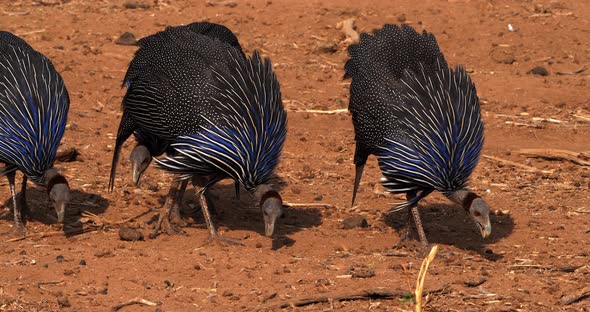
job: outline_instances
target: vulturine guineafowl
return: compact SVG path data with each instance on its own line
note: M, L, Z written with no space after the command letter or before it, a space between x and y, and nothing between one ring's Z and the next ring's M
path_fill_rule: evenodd
M170 153L173 151L169 147L169 142L144 131L137 129L134 133L137 143L130 155L130 160L132 164L132 178L135 185L138 185L143 174L148 167L153 157L157 157L165 153ZM230 45L238 50L243 54L242 49L236 36L225 26L207 22L197 22L182 26L174 27L184 29L213 38L216 38ZM138 45L141 47L149 43L153 39L158 40L159 36L149 36L138 41ZM123 84L128 87L130 84L129 77L134 75L130 66L130 72L127 73ZM150 61L140 59L135 62L138 64L134 69L138 71L142 64ZM111 186L115 182L111 180ZM114 178L114 171L111 177ZM112 168L116 168L114 165Z
M65 129L69 105L69 97L62 78L47 58L18 37L8 32L0 32L0 161L6 165L0 174L8 177L14 208L14 228L24 233L24 222L28 213L26 201L26 187L28 179L39 185L45 185L57 214L58 222L63 222L66 206L70 198L69 187L65 178L53 166L57 150ZM15 186L15 177L17 170L23 172L21 195L17 198Z
M477 164L484 143L484 131L476 89L463 67L449 68L433 34L424 31L421 35L408 25L397 26L388 24L373 34L362 33L359 43L348 47L350 57L345 66L345 78L352 78L349 109L352 114L356 145L354 160L356 171L353 194L353 205L364 166L370 153L376 155L383 177L381 181L388 191L395 193L405 193L408 199L398 208L409 208L414 219L421 242L427 246L426 236L422 227L417 205L420 200L436 190L462 206L475 222L484 238L490 235L489 207L483 199L466 188L469 177Z
M128 114L124 114L119 127L113 159L109 184L109 190L113 190L117 164L122 145L131 134L135 136L137 143L130 155L130 159L132 166L132 180L135 185L139 185L141 177L148 167L154 157L160 156L165 153L170 154L174 152L170 145L171 140L175 135L163 135L157 132L151 132L137 125ZM128 87L128 92L123 101L123 107L126 107L126 102L128 98L141 101L143 89L152 77L145 76L153 67L157 68L159 63L166 62L165 58L170 58L170 55L157 55L163 51L153 52L160 46L168 45L163 49L169 49L166 53L173 54L174 44L166 41L183 40L176 36L162 36L161 32L138 40L138 46L140 47L128 69L122 85ZM236 49L243 55L242 49L236 36L226 26L205 22L196 22L184 26L168 27L166 31L178 33L183 32L190 32L208 37L212 40L218 40L227 44ZM167 212L162 214L152 237L156 235L159 230L164 217L173 218L180 221L179 207L189 180L183 180L180 185L180 189L177 193L177 182L173 184L165 205ZM176 198L171 197L174 192Z
M127 74L129 87L123 103L124 112L119 130L116 153L123 141L138 129L168 142L173 151L159 166L172 172L183 174L183 180L196 177L193 181L208 181L206 187L198 193L204 215L213 238L219 238L212 224L205 197L207 187L226 177L233 177L248 190L259 194L261 205L270 215L267 219L267 234L272 234L275 219L279 216L283 204L275 190L257 186L267 183L276 164L286 135L286 114L283 108L277 82L268 61L263 62L256 53L252 59L247 59L239 47L215 36L209 36L194 32L186 27L171 27L140 41L140 46ZM217 162L226 160L221 153L227 153L228 157L238 156L225 166ZM169 197L175 196L179 181L175 181ZM241 171L228 174L223 170L231 170L240 165ZM252 134L252 141L239 141L246 138L239 134ZM252 122L236 125L237 121ZM282 131L273 132L276 127ZM210 175L211 179L201 179ZM248 183L241 183L244 178Z

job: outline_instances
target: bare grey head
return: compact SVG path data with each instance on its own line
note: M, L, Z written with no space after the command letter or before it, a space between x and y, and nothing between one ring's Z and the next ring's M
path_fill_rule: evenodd
M152 160L152 156L147 147L138 143L132 151L130 155L130 160L132 164L132 176L133 182L137 187L143 174L147 169Z
M44 176L47 187L48 194L56 212L58 221L59 223L63 223L67 204L70 202L70 189L67 181L65 177L58 173L57 169L51 168L46 170Z
M490 237L492 229L489 214L490 216L490 208L486 202L476 194L470 191L464 190L460 190L452 193L449 197L450 199L459 204L462 205L466 212L468 212L470 216L478 228L483 238Z
M472 200L468 208L469 213L471 217L474 221L478 227L483 238L486 238L491 235L492 230L489 216L490 214L490 209L486 202L481 198L477 197Z
M273 235L275 227L276 221L282 214L283 203L282 199L278 192L273 189L269 184L265 184L257 187L255 194L257 199L259 199L260 207L262 212L265 225L265 235L269 237Z

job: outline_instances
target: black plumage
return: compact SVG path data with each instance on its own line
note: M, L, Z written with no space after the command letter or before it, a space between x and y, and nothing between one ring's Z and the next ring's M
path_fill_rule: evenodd
M267 165L262 173L246 159L247 182L228 174L218 164L198 162L198 170L194 170L193 163L187 162L185 157L192 152L188 146L194 146L194 140L220 141L224 133L215 132L235 118L244 116L231 116L240 106L232 106L231 101L246 101L268 100L262 96L256 98L247 94L260 91L269 96L272 104L281 109L280 94L274 75L266 75L268 71L272 72L269 62L263 63L256 53L252 59L245 57L236 38L227 30L215 29L208 24L204 26L197 24L183 27L172 27L139 41L140 47L129 67L125 80L128 90L123 102L124 112L119 129L115 151L114 165L122 142L137 130L166 142L172 147L172 152L158 165L172 172L184 174L185 179L191 176L213 176L208 182L208 186L226 177L231 177L243 184L245 188L253 192L257 190L257 186L268 182L266 168L274 169L277 161L265 159L250 159ZM252 73L270 79L270 84L266 81L243 84L238 81L236 86L231 82L237 79L249 78ZM202 206L212 236L216 237L216 233L209 217L203 192L199 192ZM168 166L168 160L184 163L189 170L175 170ZM275 116L274 110L249 117L250 119L267 121L266 116ZM279 144L269 137L264 143L278 148L279 154L284 138L284 133ZM221 154L217 154L208 159L220 159ZM194 29L207 32L206 34L196 33ZM208 150L200 150L199 154L206 154ZM269 89L251 90L258 87ZM249 128L235 130L243 130L248 133ZM250 110L246 109L243 113L248 114ZM254 105L254 101L247 104ZM230 89L236 87L242 89Z
M376 154L383 176L382 183L390 192L407 194L408 200L399 207L409 207L415 219L422 243L426 243L417 208L418 201L436 190L462 205L471 215L485 237L490 234L489 208L485 202L472 192L466 190L467 181L478 161L483 145L483 125L475 87L463 67L449 68L433 34L424 31L421 35L409 26L386 25L373 34L362 33L359 43L349 47L350 58L345 65L345 78L352 78L349 109L352 114L356 145L354 160L356 172L353 194L353 204L363 169L369 155Z
M50 198L54 204L59 222L63 221L66 206L69 200L69 187L66 180L53 166L57 150L64 132L69 108L69 97L62 78L47 58L35 50L22 39L8 32L0 32L0 159L5 165L1 174L8 177L13 201L16 228L24 229L23 222L27 212L26 201L26 185L28 179L39 185L46 185ZM16 198L15 181L16 170L23 172L23 179L20 199Z

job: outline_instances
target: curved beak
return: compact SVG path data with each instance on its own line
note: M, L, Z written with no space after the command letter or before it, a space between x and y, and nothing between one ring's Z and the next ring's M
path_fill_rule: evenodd
M60 223L64 223L65 209L66 204L65 202L61 202L57 203L56 201L55 205L55 209L57 216L57 222Z
M492 228L490 223L488 219L488 221L487 224L479 224L478 223L481 234L484 239L490 236L492 231Z
M132 179L135 186L139 186L141 175L142 175L139 169L139 168L138 164L134 162L132 165Z
M274 220L270 221L265 222L265 234L267 237L271 237L273 235L274 231L275 222Z

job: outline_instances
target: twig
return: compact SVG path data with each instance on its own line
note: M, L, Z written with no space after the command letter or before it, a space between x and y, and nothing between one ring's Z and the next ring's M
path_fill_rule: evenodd
M424 288L424 283L428 268L430 264L434 259L438 250L438 245L434 245L431 250L427 257L423 260L416 284L415 295L416 304L415 307L416 312L420 312L422 309L422 296Z
M553 266L549 265L537 265L533 264L529 265L521 264L523 265L514 265L510 266L509 270L517 270L536 269L549 270L553 269Z
M259 310L265 310L282 309L292 307L300 307L312 304L321 303L327 303L331 301L363 300L378 299L382 299L405 298L412 295L405 291L398 289L389 289L381 287L358 291L357 292L331 296L322 296L305 298L281 303L277 305L260 307Z
M161 304L162 303L157 303L145 300L146 299L140 298L135 298L126 302L115 305L112 308L113 311L117 311L122 308L130 305L139 304L150 306L156 306Z
M149 209L135 216L119 221L114 222L100 217L99 216L88 211L84 211L82 212L82 216L88 218L92 220L97 224L107 225L111 226L116 225L120 225L125 223L130 222L143 216L154 211L153 207Z
M42 33L46 31L45 29L39 29L41 30L36 30L23 33L20 33L16 35L23 37L21 36L26 36L39 33Z
M328 110L324 110L306 109L308 110L293 111L296 112L303 112L307 113L324 114L329 115L336 114L340 114L347 113L348 111L348 109L342 109Z
M587 298L590 298L590 287L587 287L570 296L564 297L563 296L561 300L564 305L569 305Z
M495 156L483 155L484 158L500 162L523 169L530 172L539 172L545 174L551 174L554 172L551 170L543 170L530 166L518 163L505 159L500 158Z
M14 242L23 240L34 237L39 236L38 239L55 236L68 235L75 235L82 234L99 230L100 228L95 227L97 228L88 228L79 230L61 231L44 232L38 233L34 233L28 234L24 236L10 239L4 241L3 243Z
M2 9L3 14L10 16L22 16L30 14L31 13L27 11L19 12L10 12L3 10Z
M585 114L580 111L577 111L574 115L573 113L573 117L586 121L590 122L590 115Z
M60 281L52 281L42 282L38 282L37 285L39 289L45 290L47 289L43 288L43 285L55 285L60 284L64 282L63 280L58 280Z
M554 72L558 75L576 75L581 73L585 71L586 69L586 64L579 69L572 72L562 72L560 71Z
M532 158L540 158L550 160L567 160L582 166L590 166L590 161L586 161L579 158L586 158L584 154L565 150L551 149L522 149L516 152L521 155Z
M322 203L295 203L283 202L283 206L285 207L292 208L311 208L315 207L322 208L330 208L335 206L334 204Z

